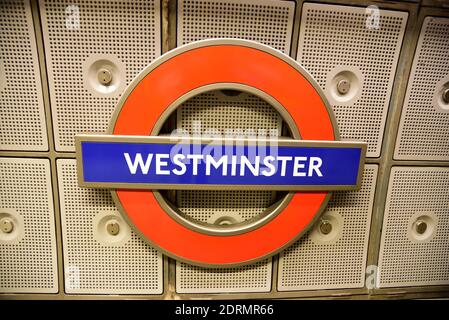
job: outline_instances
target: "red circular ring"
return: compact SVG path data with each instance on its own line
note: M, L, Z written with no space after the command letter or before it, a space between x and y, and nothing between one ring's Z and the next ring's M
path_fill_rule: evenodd
M252 42L227 40L227 42L201 42L178 49L170 53L168 57L158 62L147 73L143 72L132 84L128 96L123 98L116 112L117 116L111 127L113 135L149 135L163 113L175 100L196 88L217 83L238 83L259 89L276 99L292 117L298 127L302 140L335 140L337 134L333 123L332 112L326 103L320 90L306 73L291 59L267 47ZM234 266L256 261L273 254L288 245L307 229L321 212L329 197L327 192L298 192L294 195L286 208L270 221L257 229L242 234L225 236L210 235L194 231L175 221L162 209L151 191L137 190L116 190L114 197L119 207L136 230L154 246L168 255L180 260L199 265L216 266Z

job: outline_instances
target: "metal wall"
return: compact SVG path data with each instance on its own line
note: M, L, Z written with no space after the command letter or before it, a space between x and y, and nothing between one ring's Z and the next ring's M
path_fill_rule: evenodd
M0 298L19 298L86 299L116 297L147 299L202 298L298 298L319 297L341 299L360 298L364 299L449 296L449 144L449 104L441 97L449 82L449 5L442 1L348 1L206 0L76 1L1 1L0 68L1 139L0 178ZM332 233L323 235L318 224L300 240L278 255L250 266L227 269L194 267L163 256L140 239L119 216L108 191L82 189L77 186L73 137L78 132L103 132L123 88L151 61L176 46L211 37L243 38L261 42L282 51L298 61L318 81L333 107L343 139L367 141L369 146L362 187L358 192L336 192L322 218L332 223ZM181 128L199 119L221 129L232 120L230 107L237 108L241 119L251 119L247 126L276 128L281 133L282 122L265 103L251 96L236 98L210 93L189 100L177 114L176 127ZM182 211L207 221L225 214L245 220L270 205L273 194L241 192L230 194L178 192L174 197ZM105 89L94 75L105 65L112 71L113 83ZM351 80L351 92L343 97L334 90L341 77ZM120 227L120 237L110 237L103 232L106 221L115 221ZM221 199L219 208L210 206L213 199ZM219 107L210 112L208 105Z

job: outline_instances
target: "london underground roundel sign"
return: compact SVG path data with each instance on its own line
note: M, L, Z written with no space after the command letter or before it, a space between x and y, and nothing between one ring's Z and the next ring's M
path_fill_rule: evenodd
M111 120L107 135L82 134L76 137L79 183L83 187L110 188L117 207L135 231L152 245L171 257L194 264L206 266L236 266L260 260L276 253L296 240L314 223L326 206L332 190L353 190L360 187L361 173L366 151L365 143L339 141L337 124L322 91L308 73L289 57L269 47L250 41L226 39L199 41L171 51L153 62L131 83L121 98ZM267 101L280 113L290 129L292 138L268 138L264 139L191 137L182 135L158 136L162 126L174 110L191 97L204 92L219 89L234 89L249 92ZM282 190L291 192L267 212L254 219L226 226L197 223L179 213L158 191L163 189L258 190Z

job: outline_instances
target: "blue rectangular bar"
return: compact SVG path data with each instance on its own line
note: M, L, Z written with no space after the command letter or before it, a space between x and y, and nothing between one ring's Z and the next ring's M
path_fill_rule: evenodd
M253 145L235 146L181 143L165 143L110 141L80 141L82 172L81 182L86 186L104 186L114 188L123 187L130 188L181 189L188 186L212 186L216 187L239 186L243 189L247 186L266 186L270 189L289 190L328 190L350 188L358 185L361 165L364 158L363 146L339 144L328 146L304 146L280 145L273 149L268 146L261 147Z

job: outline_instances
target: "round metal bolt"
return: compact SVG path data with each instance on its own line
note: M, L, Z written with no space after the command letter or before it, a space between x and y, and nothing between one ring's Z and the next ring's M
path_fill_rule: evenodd
M332 225L329 221L325 220L322 220L319 226L320 232L325 235L328 235L332 230Z
M14 227L13 221L11 219L5 218L1 220L0 221L0 229L5 233L11 233L13 231Z
M350 88L350 84L349 80L345 79L341 79L337 84L337 91L341 94L343 95L349 92Z
M445 103L449 103L449 88L445 88L443 91L442 96L442 98Z
M117 235L120 231L120 227L118 223L116 221L112 221L108 223L106 227L108 233L113 236Z
M426 222L422 220L418 220L415 225L416 227L416 232L419 234L424 234L427 229L427 224Z
M215 222L216 225L226 226L228 225L232 225L236 223L237 223L236 219L232 217L225 216L223 217L218 218Z
M109 70L105 69L100 69L97 74L98 80L101 84L105 85L109 85L112 81L112 74Z

